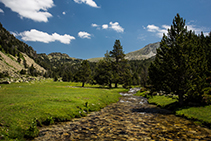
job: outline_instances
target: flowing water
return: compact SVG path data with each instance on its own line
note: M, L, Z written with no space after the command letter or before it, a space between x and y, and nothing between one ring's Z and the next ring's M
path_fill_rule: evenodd
M120 93L123 97L120 98L119 102L111 104L100 111L91 113L86 117L75 119L69 122L62 123L57 125L53 125L40 129L40 133L38 137L33 140L38 141L43 141L47 140L51 141L53 140L57 141L82 140L98 140L98 141L129 140L133 141L138 140L197 140L211 140L211 130L198 126L194 124L190 121L180 117L177 117L167 110L161 109L153 105L148 104L146 99L142 97L132 95L140 89L134 88L127 93Z

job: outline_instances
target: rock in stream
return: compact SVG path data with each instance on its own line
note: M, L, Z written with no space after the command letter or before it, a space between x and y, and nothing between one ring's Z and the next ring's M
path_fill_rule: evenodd
M211 140L211 132L209 129L198 126L194 124L190 121L180 117L177 117L167 110L161 109L153 105L148 104L146 98L141 97L132 95L141 89L136 88L132 88L128 93L119 93L124 97L120 97L119 102L111 104L100 111L90 113L87 117L77 118L72 120L72 121L46 127L40 129L40 132L38 137L33 140L38 141L68 141L75 140L73 141L86 140L110 141L117 140L129 140L133 141L138 140L199 140Z

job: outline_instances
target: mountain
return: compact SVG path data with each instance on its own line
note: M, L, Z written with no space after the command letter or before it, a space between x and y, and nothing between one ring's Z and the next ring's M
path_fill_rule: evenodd
M24 70L28 75L30 70L31 69L31 71L35 69L36 73L42 75L46 74L48 78L49 77L52 77L53 72L57 71L62 68L62 66L68 65L79 64L81 63L82 59L78 59L70 57L67 54L63 53L51 53L47 55L45 53L41 54L37 54L35 50L30 46L29 46L25 43L19 40L12 34L3 27L1 23L0 24L0 78L3 77L7 76L12 77L22 77L20 73L21 70ZM33 68L29 68L32 66Z
M156 55L156 50L159 46L160 48L160 42L156 42L156 43L149 44L147 45L143 48L139 50L133 52L127 53L125 58L129 60L142 60L150 58Z
M20 62L18 62L18 56L14 56L10 54L7 54L1 51L0 52L0 73L8 75L11 77L13 77L17 78L21 77L20 72L21 70L25 70L25 71L29 70L25 67L24 61L25 59L26 65L26 66L30 67L30 66L34 65L33 66L36 70L37 71L40 73L44 73L47 71L44 68L37 64L34 60L24 53L20 52L20 53L22 56L22 58L20 58Z
M149 44L142 48L142 49L128 53L126 54L125 59L132 60L143 60L148 59L156 55L156 49L160 46L160 42L156 42L156 43ZM93 58L87 59L88 61L93 62L98 62L98 61L103 59L103 57L98 57L100 58Z
M27 72L29 72L30 67L35 72L36 69L36 73L42 74L46 72L46 70L38 64L36 63L37 55L36 51L34 51L32 47L29 46L23 42L19 40L15 37L8 31L3 27L1 23L0 24L0 78L5 76L16 77L23 77L20 75L20 71Z
M56 53L51 53L47 55L44 53L36 55L38 56L37 58L37 62L46 69L48 70L52 70L53 69L58 68L65 64L74 64L81 63L82 61L82 59L78 59L70 57L68 57L70 56L64 53L54 52Z

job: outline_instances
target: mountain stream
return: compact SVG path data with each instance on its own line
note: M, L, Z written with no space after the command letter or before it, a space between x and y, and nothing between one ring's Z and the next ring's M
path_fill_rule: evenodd
M77 118L73 119L72 121L46 127L41 128L40 132L38 137L33 140L38 141L49 141L56 140L54 141L85 140L96 140L100 141L107 140L105 141L122 140L129 140L133 141L138 140L199 140L211 140L211 130L196 125L190 121L180 117L173 115L169 110L161 109L153 105L148 104L147 99L139 96L132 95L141 89L137 88L132 88L129 92L125 93L120 93L122 96L119 101L108 106L104 108L99 111L88 114L87 117Z

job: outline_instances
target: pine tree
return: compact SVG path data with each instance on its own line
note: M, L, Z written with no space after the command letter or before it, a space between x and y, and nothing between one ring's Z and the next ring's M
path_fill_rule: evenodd
M122 61L121 59L120 68L120 72L119 70L120 74L119 72L120 77L118 78L120 78L119 82L124 85L122 86L125 88L127 88L128 86L130 87L132 83L132 76L130 64L129 65L128 60L124 59Z
M95 75L94 77L96 81L96 83L100 84L101 85L108 85L111 89L112 85L113 76L112 71L112 64L109 53L107 52L109 51L107 51L103 60L100 60L96 65L95 71Z
M77 80L80 82L82 82L82 87L84 87L85 83L89 81L91 77L91 71L89 63L87 60L83 60L79 69L77 73L76 74Z
M120 40L116 40L112 51L110 51L110 57L114 58L114 61L112 62L113 72L113 76L114 80L113 81L115 84L115 88L117 88L117 85L121 78L120 77L121 66L120 64L122 60L124 60L125 55L123 51L123 47L121 45Z
M163 91L167 93L172 92L179 96L179 104L183 106L183 95L194 90L200 91L203 86L204 82L204 76L201 72L206 71L206 62L203 48L200 48L195 39L198 37L194 33L190 31L188 32L185 24L185 20L182 19L178 13L173 20L173 24L169 30L168 28L168 34L167 36L164 34L160 44L160 48L157 49L157 54L154 61L151 65L149 69L149 73L150 81L155 91ZM196 87L200 82L202 85Z

